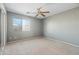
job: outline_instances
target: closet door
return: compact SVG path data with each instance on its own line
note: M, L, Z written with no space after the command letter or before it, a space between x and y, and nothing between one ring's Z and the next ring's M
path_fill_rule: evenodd
M1 9L0 11L0 47L1 45Z

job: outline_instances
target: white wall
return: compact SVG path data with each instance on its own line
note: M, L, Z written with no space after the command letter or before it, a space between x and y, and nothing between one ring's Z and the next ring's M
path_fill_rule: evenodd
M79 45L79 8L75 8L73 9L68 11L58 14L55 15L47 18L47 19L44 20L44 35L49 37L56 38L56 39L65 41L76 45Z
M42 31L42 21L41 20L30 17L29 17L22 15L10 12L8 12L8 21L7 19L8 23L7 26L8 24L7 30L8 28L8 41L16 40L17 39L23 39L29 37L42 35L43 31L42 33L43 29ZM12 17L14 16L25 19L27 20L27 19L31 21L31 26L30 31L23 31L25 32L20 31L16 31L13 29L12 22ZM11 37L13 38L10 38ZM15 38L16 36L16 39Z

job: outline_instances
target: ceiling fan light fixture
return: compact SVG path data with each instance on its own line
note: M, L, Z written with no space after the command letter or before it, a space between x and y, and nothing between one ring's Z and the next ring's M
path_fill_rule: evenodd
M44 14L49 13L51 12L42 10L44 8L41 7L39 8L37 8L37 12L25 12L28 14L36 14L36 16L34 17L40 16L38 15L45 17L46 15Z

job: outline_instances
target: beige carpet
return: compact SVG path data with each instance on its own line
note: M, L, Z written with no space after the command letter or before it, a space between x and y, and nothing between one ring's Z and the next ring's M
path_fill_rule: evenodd
M29 54L34 55L57 55L70 54L79 54L79 48L66 44L59 41L53 40L48 40L47 38L41 37L34 37L36 38L32 38L21 40L15 41L17 42L10 43L6 46L2 54L5 55L31 55Z

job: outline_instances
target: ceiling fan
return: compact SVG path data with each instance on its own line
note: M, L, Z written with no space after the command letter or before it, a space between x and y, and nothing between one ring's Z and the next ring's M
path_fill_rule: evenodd
M38 10L35 12L28 12L26 13L31 14L36 13L36 14L35 18L36 17L40 15L44 17L47 16L44 14L49 13L51 12L42 10L44 8L41 7L36 9Z

